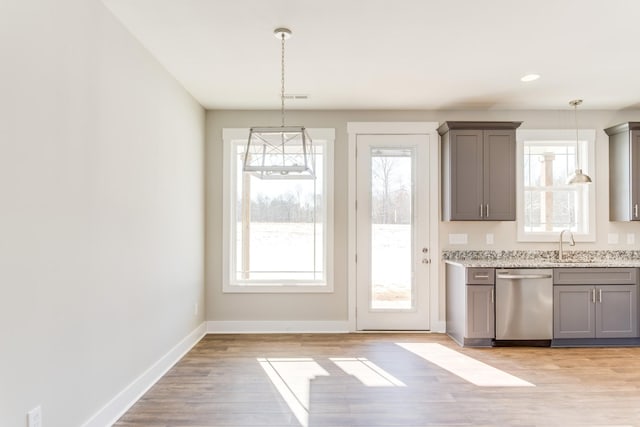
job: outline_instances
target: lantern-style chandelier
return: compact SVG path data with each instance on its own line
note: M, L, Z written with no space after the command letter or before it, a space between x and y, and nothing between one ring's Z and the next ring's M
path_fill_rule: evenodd
M583 101L581 99L577 99L569 102L570 105L574 107L574 113L576 132L576 141L575 164L575 172L573 176L569 178L568 184L576 184L591 183L592 181L590 177L582 172L579 161L579 143L578 132L577 111L577 107L582 104Z
M251 127L245 153L243 165L243 171L248 172L263 179L315 179L315 160L313 143L304 126L285 126L285 40L291 37L291 31L286 28L278 28L274 30L274 35L281 40L281 127Z

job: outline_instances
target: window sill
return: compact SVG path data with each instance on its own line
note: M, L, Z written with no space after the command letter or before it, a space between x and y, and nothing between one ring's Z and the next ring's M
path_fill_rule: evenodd
M223 293L294 293L298 294L309 293L333 293L333 286L325 283L318 284L318 283L281 284L264 283L266 284L227 284L223 286Z

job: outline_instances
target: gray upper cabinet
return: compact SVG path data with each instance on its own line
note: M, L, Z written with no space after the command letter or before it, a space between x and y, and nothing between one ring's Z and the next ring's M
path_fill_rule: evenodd
M640 122L627 122L605 129L605 131L609 137L609 193L610 221L640 221Z
M484 220L511 221L516 219L516 145L515 132L522 122L483 122L447 121L437 129L442 138L442 220Z

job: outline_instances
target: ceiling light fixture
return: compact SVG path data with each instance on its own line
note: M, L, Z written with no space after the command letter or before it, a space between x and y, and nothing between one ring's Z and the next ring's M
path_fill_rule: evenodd
M583 101L581 99L577 99L569 102L570 105L574 107L574 112L576 132L576 141L575 164L575 174L569 179L568 184L578 184L591 183L592 181L590 177L582 172L582 170L579 165L579 145L578 132L577 111L577 107L582 104Z
M520 78L520 80L523 82L529 82L534 81L540 78L540 75L538 74L528 74Z
M315 159L312 141L304 126L285 126L285 40L291 37L291 31L286 28L277 28L274 32L275 37L281 40L281 127L251 127L245 153L243 165L243 171L252 173L262 179L315 179Z

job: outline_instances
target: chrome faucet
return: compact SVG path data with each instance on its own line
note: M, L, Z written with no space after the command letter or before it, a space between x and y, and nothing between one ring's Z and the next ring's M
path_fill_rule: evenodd
M571 231L567 229L565 229L561 231L559 239L559 260L562 261L564 260L563 239L564 233L568 233L570 238L569 243L570 246L575 246L575 242L574 237Z

